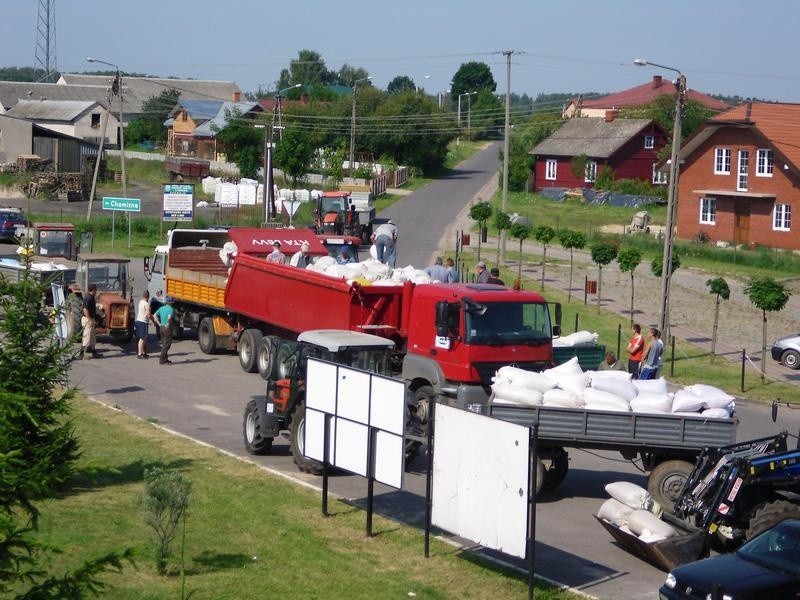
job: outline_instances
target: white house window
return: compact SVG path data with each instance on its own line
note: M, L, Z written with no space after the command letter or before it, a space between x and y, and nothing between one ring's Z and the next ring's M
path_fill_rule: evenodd
M749 150L739 150L738 155L738 168L737 191L747 191L748 189L749 154Z
M756 176L767 177L771 177L773 172L773 151L769 149L757 149L757 161Z
M715 155L714 174L730 174L731 160L731 152L730 148L715 148Z
M773 229L779 231L790 231L791 227L791 205L787 204L777 204L776 202L774 209Z
M545 180L556 180L557 176L557 160L551 159L546 160L546 167Z
M654 141L655 139L653 135L645 135L644 138L644 148L647 149L653 149L654 147Z
M653 163L652 179L652 183L656 185L663 185L668 183L668 174L665 172L656 169L656 163Z
M716 198L710 197L705 197L700 199L700 224L716 224Z
M597 164L595 161L590 161L586 163L585 170L585 182L590 183L594 182L596 178Z

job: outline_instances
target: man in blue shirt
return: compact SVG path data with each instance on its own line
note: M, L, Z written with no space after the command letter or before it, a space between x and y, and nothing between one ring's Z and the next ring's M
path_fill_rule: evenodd
M167 296L163 305L155 312L154 317L156 324L159 328L162 343L159 361L159 364L166 365L171 365L172 363L168 358L168 352L171 346L173 337L172 334L171 322L173 318L174 311L173 306L173 297Z
M645 357L642 365L642 369L639 378L644 380L657 378L662 366L662 358L664 349L664 345L660 337L660 331L654 327L650 327L650 342L645 351Z

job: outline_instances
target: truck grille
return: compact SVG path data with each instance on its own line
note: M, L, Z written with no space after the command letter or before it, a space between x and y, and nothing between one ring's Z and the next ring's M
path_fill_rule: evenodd
M519 368L531 371L541 371L548 367L547 361L542 361L536 361L517 363L494 362L478 363L474 363L473 367L477 370L482 385L489 386L492 384L492 379L498 369L504 366L511 365Z

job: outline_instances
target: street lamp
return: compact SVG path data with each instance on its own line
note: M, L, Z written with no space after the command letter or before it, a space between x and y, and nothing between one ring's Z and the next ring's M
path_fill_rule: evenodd
M468 92L462 93L458 95L458 105L457 112L458 122L459 128L462 124L461 113L461 98L465 96L469 97L469 96L477 94L477 91Z
M416 91L418 94L421 90L425 89L424 88L420 86L416 86ZM424 80L427 80L431 78L431 75L424 75Z
M678 69L637 58L633 63L639 66L651 66L672 71L678 74L676 85L677 92L676 96L670 165L669 181L664 245L662 259L661 304L659 316L659 327L665 340L669 337L669 300L672 269L675 217L678 190L679 164L678 156L681 138L681 112L687 88L685 76Z
M116 72L114 80L112 84L109 96L109 112L111 108L111 96L119 96L119 123L120 153L122 176L122 191L123 197L127 198L124 144L123 105L123 95L121 74L119 66L113 63L91 57L87 57L87 62L103 64L114 68ZM92 204L96 188L96 184L102 152L104 144L108 118L107 113L104 126L103 124L100 140L98 146L98 153L95 168L87 213L87 221L91 219L91 214Z
M273 118L276 111L277 111L277 119L278 123L277 128L279 132L279 137L282 141L282 132L283 128L282 123L281 98L283 97L283 93L293 89L297 89L303 86L299 83L288 87L278 90L275 95L275 99L276 101L273 107Z
M349 170L348 168L349 176L352 178L354 159L354 145L356 125L356 99L357 87L360 82L371 80L371 76L366 77L355 80L352 87L352 102L351 127L349 161Z

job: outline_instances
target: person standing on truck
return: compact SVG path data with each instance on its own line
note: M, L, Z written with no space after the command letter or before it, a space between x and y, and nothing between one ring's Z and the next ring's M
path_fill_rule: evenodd
M448 273L447 283L459 283L459 275L458 271L455 267L455 263L452 258L448 257L445 261L445 265Z
M644 353L644 360L639 378L644 380L649 379L656 379L660 372L662 365L662 361L664 346L660 332L656 327L650 327L650 341Z
M149 358L146 345L146 340L148 333L149 322L153 319L150 308L149 291L145 289L137 306L137 311L134 325L136 337L138 338L137 345L137 359L145 359Z
M634 379L638 377L644 349L645 341L641 333L641 326L637 323L632 324L632 335L627 346L626 350L628 354L628 371Z
M160 307L155 313L154 318L156 324L160 332L161 341L162 345L159 360L159 364L168 365L172 364L168 357L168 353L171 347L173 338L171 324L174 312L173 307L173 298L167 295L165 299L165 304Z
M311 261L311 257L309 255L309 250L310 248L308 242L303 242L301 245L300 250L293 255L290 260L290 266L305 269L309 265Z
M83 329L82 338L82 345L80 355L80 359L100 358L99 353L95 350L96 340L96 335L95 331L97 312L96 296L97 288L96 284L89 284L87 293L83 300L83 305L81 321L81 325Z
M436 257L434 264L425 269L425 273L429 276L432 281L436 281L442 283L447 283L449 274L447 269L444 265L443 257Z
M282 253L281 248L281 243L276 240L273 244L273 250L266 258L267 262L272 262L278 264L286 264L286 256Z
M378 226L372 236L372 240L376 247L377 260L394 268L396 261L396 251L397 229L393 221L391 219L384 223Z
M475 283L489 283L490 274L485 263L483 261L479 261L475 267L476 276Z

